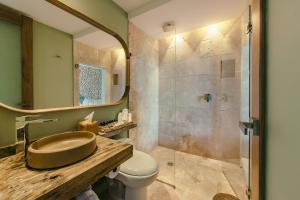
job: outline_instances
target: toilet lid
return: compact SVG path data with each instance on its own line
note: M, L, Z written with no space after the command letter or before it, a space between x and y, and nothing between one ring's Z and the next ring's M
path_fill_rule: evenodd
M145 176L153 174L158 170L158 166L156 161L149 155L140 151L134 151L132 157L121 165L120 167L120 171L123 173L130 175L137 176Z

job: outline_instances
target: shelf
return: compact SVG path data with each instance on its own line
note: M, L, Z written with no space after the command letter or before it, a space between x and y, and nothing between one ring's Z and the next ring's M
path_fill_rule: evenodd
M131 123L127 123L119 126L113 127L108 127L108 128L104 126L105 127L99 127L99 132L97 133L101 136L109 138L119 134L125 131L127 131L133 128L137 127L137 124L133 122L129 122Z

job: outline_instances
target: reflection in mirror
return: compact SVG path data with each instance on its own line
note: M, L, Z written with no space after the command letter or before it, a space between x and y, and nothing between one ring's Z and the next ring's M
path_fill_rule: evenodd
M38 109L93 105L101 105L114 103L121 99L125 91L126 73L126 59L124 50L118 40L111 35L66 12L46 1L26 0L0 0L0 11L6 11L3 6L9 7L19 15L23 15L32 18L32 69L24 68L21 61L22 43L21 39L22 31L22 24L14 24L0 16L0 57L1 61L0 68L0 102L18 108L25 108ZM31 98L29 90L24 90L24 86L31 85L27 83L32 83L32 96Z
M16 107L20 107L22 102L21 79L21 36L21 28L17 25L0 19L0 80L0 102Z
M115 102L121 98L124 92L125 84L119 85L112 84L116 74L121 78L120 82L125 83L125 54L119 42L114 38L98 29L90 28L74 36L74 47L75 73L75 87L74 91L75 97L75 105L94 105L106 103Z

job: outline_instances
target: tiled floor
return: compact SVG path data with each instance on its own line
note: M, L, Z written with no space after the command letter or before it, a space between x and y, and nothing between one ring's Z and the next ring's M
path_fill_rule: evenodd
M244 195L245 187L245 180L243 176L242 169L237 165L221 161L206 158L181 152L162 147L157 147L152 153L153 157L156 159L160 166L160 172L158 178L148 189L148 200L211 200L216 193L222 192L232 194L243 200L247 199ZM175 164L172 166L168 165L168 161ZM170 185L175 185L176 189L175 189ZM167 184L161 182L163 182L169 183Z

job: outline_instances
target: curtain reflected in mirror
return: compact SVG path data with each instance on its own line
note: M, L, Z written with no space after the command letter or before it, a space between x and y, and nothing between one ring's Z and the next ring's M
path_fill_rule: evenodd
M79 91L80 105L95 105L102 104L104 103L106 98L105 97L106 88L104 86L105 77L104 76L105 72L104 71L105 69L100 67L96 67L80 64L79 65Z
M122 98L125 90L125 76L126 63L124 50L113 39L110 43L107 39L105 42L98 40L98 44L94 40L91 44L89 39L85 36L74 39L74 58L76 65L75 64L74 83L74 101L76 106L108 104L113 103Z

